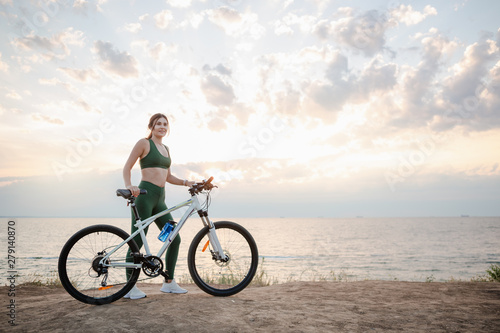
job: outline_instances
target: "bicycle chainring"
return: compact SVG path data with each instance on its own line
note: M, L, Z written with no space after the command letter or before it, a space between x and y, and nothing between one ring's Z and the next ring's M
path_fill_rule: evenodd
M144 257L143 262L142 269L144 273L145 274L150 277L156 277L160 275L163 270L164 264L163 266L163 262L160 257L154 256L146 256L148 257Z

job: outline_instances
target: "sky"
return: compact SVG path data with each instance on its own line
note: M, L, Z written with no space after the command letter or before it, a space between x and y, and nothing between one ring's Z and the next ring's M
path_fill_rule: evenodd
M199 0L127 1L110 0L88 1L53 0L25 1L0 0L0 216L125 217L130 213L123 200L115 196L115 189L124 187L121 170L134 144L148 134L147 125L150 115L159 112L169 115L170 133L164 140L172 155L172 175L197 181L213 176L219 187L212 192L211 216L228 217L307 217L500 216L500 1L377 1L319 0L299 1ZM167 184L167 206L189 199L186 188ZM137 162L132 177L136 185L141 179Z

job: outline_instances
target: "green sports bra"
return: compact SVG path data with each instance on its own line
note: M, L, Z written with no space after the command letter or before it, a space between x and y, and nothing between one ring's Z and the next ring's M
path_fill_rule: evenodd
M140 159L140 165L141 169L150 168L158 168L167 169L171 166L171 161L170 157L165 157L160 153L152 139L149 139L150 146L150 150L148 154L144 158ZM167 146L164 145L168 153L169 153Z

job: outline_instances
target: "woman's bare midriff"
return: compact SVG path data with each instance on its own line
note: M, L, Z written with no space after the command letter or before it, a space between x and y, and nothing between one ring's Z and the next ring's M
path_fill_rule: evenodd
M166 180L168 172L168 169L156 168L147 168L141 170L142 176L142 181L146 181L160 187L164 187L165 185Z

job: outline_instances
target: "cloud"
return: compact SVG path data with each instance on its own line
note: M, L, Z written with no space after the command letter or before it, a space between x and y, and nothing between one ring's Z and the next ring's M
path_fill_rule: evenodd
M49 79L41 78L37 80L40 85L54 86L58 85L61 86L69 91L71 91L73 88L69 83L61 81L60 79L56 78Z
M425 6L423 12L414 11L411 5L407 5L401 4L401 5L391 10L390 13L391 17L395 19L398 22L402 22L408 26L417 24L421 22L429 16L433 16L437 15L437 10L433 7L429 5Z
M223 6L216 9L211 9L206 11L208 19L217 26L223 29L226 34L232 37L248 37L258 41L265 33L265 29L259 22L257 14L250 12L241 13L233 8Z
M47 123L55 125L64 125L64 121L58 118L49 116L42 114L38 113L34 113L33 115L32 113L32 119L36 121L46 122Z
M84 100L81 98L80 98L76 101L72 103L77 107L82 109L86 112L95 112L101 114L102 114L102 112L89 104Z
M324 40L332 39L341 44L349 47L354 50L360 51L367 56L371 56L385 49L386 39L385 34L387 30L396 24L392 20L388 19L385 14L375 10L368 11L358 14L350 8L340 8L338 12L335 16L342 16L336 21L322 20L317 23L314 30L317 36Z
M284 82L283 88L275 92L272 101L273 111L279 114L288 115L294 115L298 114L301 110L302 94L299 90L294 88L290 82Z
M480 130L486 130L500 126L500 115L498 111L500 104L500 80L498 68L499 50L498 44L494 41L488 39L468 45L461 60L452 67L451 74L443 80L439 100L441 113L433 119L432 127L440 130L453 128L459 126L464 126L469 129Z
M454 73L445 81L445 90L444 95L454 104L461 104L467 98L471 96L475 96L476 90L481 82L488 72L488 67L497 61L500 55L499 48L495 42L491 40L481 42L477 42L467 47L460 62L453 67Z
M171 6L175 8L187 8L191 6L191 0L167 0L167 3Z
M5 96L5 97L16 100L20 100L23 98L14 90L9 90Z
M300 31L304 33L308 33L312 32L317 22L317 17L310 15L297 16L297 15L293 13L289 13L282 18L274 23L274 33L279 36L280 35L293 35L296 31L291 27L298 26Z
M232 104L235 99L235 96L233 88L229 83L224 81L220 76L212 74L208 74L201 82L201 89L207 100L211 104L215 106L228 106Z
M209 72L212 70L223 76L225 75L227 76L231 76L232 74L232 70L224 65L219 63L216 67L213 68L211 67L207 64L204 65L202 69L207 72Z
M433 31L430 35L421 39L422 51L422 55L420 63L414 68L407 68L404 73L400 85L400 91L404 115L395 121L400 125L406 125L421 126L427 123L436 114L440 114L444 111L438 106L437 99L442 83L436 80L446 55L454 50L456 43L441 35L437 31Z
M273 105L273 110L282 114L295 115L301 114L305 116L317 118L331 123L336 120L337 113L343 110L346 105L368 102L372 96L389 93L397 83L397 65L393 63L386 63L381 59L375 58L366 65L361 72L352 70L349 65L347 56L338 50L312 48L308 47L298 51L294 54L278 55L261 59L263 66L270 69L262 71L263 87L262 98L267 96L266 103ZM293 75L282 76L283 72L293 71ZM310 70L313 68L319 68L316 72Z
M154 14L155 25L160 29L167 29L171 24L174 20L174 18L172 12L168 10L163 10L163 11L155 15Z
M85 40L84 33L71 27L69 27L62 32L49 37L45 37L33 34L26 36L12 39L11 43L12 43L14 47L20 50L28 52L41 50L44 58L49 61L55 59L63 59L72 53L69 46L76 46L83 47L85 44Z
M148 51L150 55L153 59L157 60L161 59L168 54L173 54L177 53L178 49L178 45L170 44L172 45L167 45L163 42L157 42L154 46L148 49Z
M100 78L98 74L92 69L75 69L71 68L62 67L57 69L67 74L70 77L78 81L83 82L87 82L92 80L96 80Z
M137 33L142 30L142 25L139 23L128 23L130 24L126 24L123 28L125 30L132 33Z
M96 41L94 44L94 50L98 55L101 61L101 64L104 70L112 74L120 76L124 78L131 77L138 77L139 72L137 68L138 63L135 58L126 52L121 52L114 47L110 42Z
M7 63L3 62L1 58L2 58L2 54L0 51L0 71L2 71L6 73L8 72L9 66Z
M389 92L394 88L397 83L398 66L394 63L384 63L375 57L363 70L357 80L357 83L353 85L356 87L353 95L357 95L357 100L364 101L369 100L371 96L377 94L378 92L385 93Z
M98 1L74 0L73 5L73 11L78 14L86 16L89 14L87 13L96 12L101 12L102 8L100 7L101 3L102 3L106 2L102 0Z

